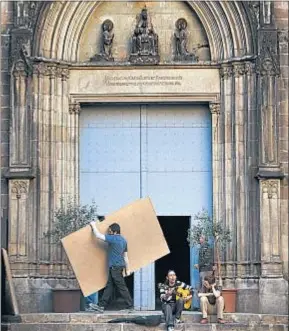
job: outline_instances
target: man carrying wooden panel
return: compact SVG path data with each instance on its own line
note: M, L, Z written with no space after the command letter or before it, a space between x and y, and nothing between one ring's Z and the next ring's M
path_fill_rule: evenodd
M128 289L124 279L123 270L128 277L130 274L129 267L129 263L127 251L127 242L125 238L121 235L121 230L119 224L115 223L111 224L108 229L108 234L101 234L97 228L94 221L90 223L93 232L96 238L100 240L104 241L108 243L108 261L109 271L108 280L101 299L98 305L93 303L89 304L90 308L94 309L102 313L108 305L111 299L114 287L115 286L120 294L123 298L126 305L126 309L130 311L133 310L133 302Z

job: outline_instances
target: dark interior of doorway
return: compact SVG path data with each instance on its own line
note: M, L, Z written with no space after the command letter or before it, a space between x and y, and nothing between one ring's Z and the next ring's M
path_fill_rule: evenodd
M170 254L156 261L155 266L155 273L156 295L156 310L161 310L161 303L159 298L158 283L164 282L168 270L173 269L176 273L178 279L186 283L186 284L190 284L190 248L188 244L187 239L188 230L190 226L190 217L186 216L159 216L158 219L163 232L168 244L170 250Z

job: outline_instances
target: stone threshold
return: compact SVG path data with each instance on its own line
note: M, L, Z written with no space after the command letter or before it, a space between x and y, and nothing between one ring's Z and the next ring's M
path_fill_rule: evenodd
M18 316L2 316L2 322L9 323L32 324L89 324L104 324L110 329L108 326L115 325L113 324L106 324L107 321L117 318L127 318L135 316L152 315L160 315L161 311L135 311L131 313L127 313L118 311L108 311L102 314L93 312L65 313L41 313L21 314ZM262 314L238 313L224 313L224 319L230 324L261 325L288 325L288 315ZM202 315L198 312L185 311L181 317L185 324L192 324L200 322ZM209 323L216 323L217 319L215 315L211 315L209 318ZM125 324L131 326L135 324Z
M2 325L1 330L4 331L150 331L166 331L164 323L156 327L148 327L131 324L118 324L96 323L88 323L84 324L78 323L32 323L28 324L22 323L17 323L11 324ZM176 331L288 331L288 325L280 324L251 325L238 323L230 323L222 325L218 324L212 324L202 325L198 323L190 323L188 324L184 324L175 328Z

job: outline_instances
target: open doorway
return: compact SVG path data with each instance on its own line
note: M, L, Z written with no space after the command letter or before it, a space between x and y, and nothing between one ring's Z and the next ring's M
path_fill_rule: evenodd
M156 295L156 310L161 309L161 303L159 298L158 283L164 282L168 269L173 269L176 273L178 279L190 285L190 248L187 241L187 232L190 226L190 216L159 216L158 219L163 232L168 244L170 250L170 254L156 261L155 266L155 273Z

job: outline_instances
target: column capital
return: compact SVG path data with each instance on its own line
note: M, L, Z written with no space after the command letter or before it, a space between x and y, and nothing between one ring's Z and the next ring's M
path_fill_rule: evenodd
M224 64L222 65L221 66L220 71L220 75L222 79L227 79L231 77L232 77L233 73L233 69L231 64Z
M81 110L80 103L76 101L71 99L69 105L69 114L79 114Z
M255 72L256 74L256 64L253 62L248 61L244 63L244 67L245 73L246 74L250 76L252 76Z
M10 183L11 193L16 195L16 198L19 199L21 198L22 194L27 194L28 190L28 188L29 180L11 180Z
M235 77L237 78L244 75L245 73L245 64L242 62L234 62L233 65L233 72Z
M220 113L220 103L214 102L210 102L209 104L210 110L212 114L216 114L219 115Z
M266 180L262 179L261 182L261 189L263 194L267 194L268 199L277 198L278 198L279 190L279 186L280 180L278 179L273 180L273 179Z

